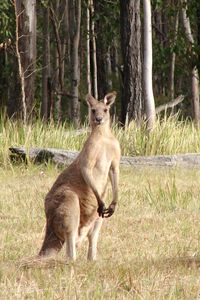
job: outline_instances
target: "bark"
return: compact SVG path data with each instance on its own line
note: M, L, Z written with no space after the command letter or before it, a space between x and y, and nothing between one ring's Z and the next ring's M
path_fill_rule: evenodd
M166 13L163 7L167 5L166 1L164 1L161 8L155 10L154 15L153 23L153 27L155 31L155 35L156 39L160 46L161 50L170 45L167 45L167 19L165 15ZM155 78L155 86L157 88L153 90L155 90L157 95L166 96L166 75L164 71L158 66L157 73L156 71Z
M16 50L18 58L19 72L20 79L21 81L22 97L23 117L25 123L32 117L33 113L35 93L35 83L36 61L36 0L15 0L16 24Z
M199 76L197 67L195 66L192 70L192 102L193 118L196 124L198 124L200 121L200 115L199 98Z
M41 114L41 118L46 122L50 117L51 97L51 83L50 74L50 46L49 25L49 8L43 8L43 16L45 24L43 28L43 60L42 81L42 99Z
M198 70L196 66L193 66L191 73L192 79L191 77L192 84L191 82L192 88L192 102L193 118L196 124L199 124L200 120L200 116L199 99L199 77ZM191 48L194 44L194 38L192 34L190 22L189 18L187 15L186 9L187 9L187 1L183 1L181 2L185 5L182 9L182 14L183 24L186 36L186 37L191 45Z
M143 69L144 85L144 90L145 106L146 110L147 126L148 130L152 130L154 126L155 120L155 104L153 92L152 79L152 35L151 14L151 4L149 0L143 0L144 16L144 65Z
M175 93L174 87L175 85L175 81L174 83L175 79L174 77L175 71L175 67L176 55L175 51L173 51L171 60L170 77L170 98L173 99L174 99ZM179 19L179 11L177 11L175 18L175 31L174 36L173 47L177 46L176 45L178 33Z
M97 55L96 44L96 40L94 26L94 21L92 18L91 22L91 26L92 44L92 54L93 72L93 86L94 96L97 100L98 98L98 83L97 66ZM93 0L89 0L90 4L91 15L93 19L94 13L94 7Z
M107 92L112 89L111 70L110 46L108 43L108 40L106 36L105 30L107 29L106 26L107 25L104 21L102 17L105 13L105 8L102 4L101 1L95 0L94 2L95 14L96 16L100 16L95 22L95 31L97 50L97 65L98 93L99 99L102 99Z
M111 58L111 54L110 49L111 51L110 47L109 47L106 54L106 61L105 59L106 65L106 79L107 83L106 84L108 88L109 91L113 90L112 89L112 73Z
M136 1L132 0L124 1L125 0L120 0L121 41L122 54L123 62L123 77L122 75L123 85L121 107L121 121L123 125L125 125L127 116L128 122L135 120L137 124L140 124L142 115L142 78L141 55L141 51L140 47L141 43L141 33L140 10L140 0Z
M87 88L88 94L91 94L91 74L90 57L90 12L89 7L90 3L89 3L90 1L88 0L87 15Z
M72 72L71 93L72 97L71 108L72 120L75 127L79 127L80 117L80 112L79 93L79 89L78 91L80 78L79 69L79 49L80 33L81 11L81 0L77 0L73 2L72 11L71 9L72 16L72 20L71 24L73 28L71 39L72 47L72 54L71 58L72 68Z
M69 44L68 40L69 36L68 31L68 1L66 0L63 7L60 7L60 2L56 2L56 6L54 8L53 3L51 3L50 8L50 12L51 20L53 27L56 43L56 49L55 53L56 57L55 59L56 69L55 78L56 78L54 86L55 92L57 96L56 107L57 112L59 121L63 120L62 119L63 114L62 99L62 94L64 89L65 59L66 49L66 45ZM60 9L62 14L60 17ZM63 25L64 22L64 26L60 26Z
M197 11L197 44L200 50L200 5L200 4L198 4ZM200 51L198 53L198 71L200 74Z
M118 46L118 43L115 37L114 39L112 49L112 58L111 62L112 72L114 73L116 78L120 77L119 76L119 59L118 48L117 50Z

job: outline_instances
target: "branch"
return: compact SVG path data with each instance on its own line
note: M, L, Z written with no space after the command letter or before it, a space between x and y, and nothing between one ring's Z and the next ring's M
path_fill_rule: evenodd
M156 114L157 114L163 111L169 109L167 108L172 108L174 107L183 101L185 97L184 95L180 95L175 99L174 99L167 103L159 106L158 107L157 106L155 110Z
M78 97L76 97L70 94L65 90L64 89L61 91L60 91L56 89L54 91L56 95L66 96L72 99L77 98L78 98L78 101L84 103L85 104L83 100L84 99L82 99Z

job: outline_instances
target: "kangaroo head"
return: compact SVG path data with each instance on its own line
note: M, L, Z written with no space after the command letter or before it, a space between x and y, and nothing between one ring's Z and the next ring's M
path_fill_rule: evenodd
M97 126L99 126L109 122L110 118L110 114L109 111L110 107L114 102L116 97L116 93L115 91L111 93L105 95L104 99L103 99L99 101L97 100L92 96L90 94L86 96L86 100L88 104L89 110L90 120L90 124L92 127Z

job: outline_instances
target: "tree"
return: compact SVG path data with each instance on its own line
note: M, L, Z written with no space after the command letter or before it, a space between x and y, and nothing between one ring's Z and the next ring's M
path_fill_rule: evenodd
M92 48L91 46L92 57L93 75L92 77L93 81L92 79L93 92L96 99L98 99L98 82L97 77L98 79L97 70L97 56L96 43L96 39L94 27L94 5L93 0L89 0L89 4L91 16L91 42Z
M90 8L89 10L90 4L90 0L88 0L86 11L87 13L86 12L87 18L87 39L86 43L87 47L87 90L88 94L91 94L92 87L91 86L91 72L90 55L90 25L91 21L90 14ZM95 97L96 99L96 95L94 95Z
M36 0L15 0L16 26L16 49L18 58L19 72L20 79L21 83L23 115L24 122L26 122L32 117L33 113L34 104L35 98L34 96L35 92L35 83L36 61Z
M71 37L70 35L71 41L71 67L72 71L71 86L71 93L72 97L71 102L71 110L72 120L75 127L79 127L80 117L80 113L79 92L79 83L80 79L79 68L79 48L80 34L81 12L81 0L73 0L72 3L73 1L70 11L70 15Z
M141 54L141 32L140 9L140 0L136 1L132 0L123 1L125 0L120 0L120 12L121 34L121 46L122 50L123 70L123 83L122 81L123 88L122 92L121 113L121 120L122 124L125 124L127 118L129 122L134 119L138 125L141 121L142 115L142 77Z
M11 117L15 116L16 118L19 111L19 102L20 104L19 97L19 82L16 78L16 70L18 69L16 56L13 53L14 43L13 38L15 35L15 13L13 7L13 3L10 1L0 1L0 12L1 10L0 19L0 64L1 68L0 77L0 109L7 112L8 116Z
M151 5L150 0L143 0L144 14L144 65L143 69L144 87L144 92L145 106L147 122L147 126L149 130L153 129L154 124L155 120L155 103L153 94L152 77L152 36L151 15Z
M42 81L42 97L41 114L41 118L45 121L49 120L50 116L51 98L51 92L50 71L50 43L49 22L49 7L43 7L43 15L45 22L46 26L43 27L43 60Z
M198 70L196 65L195 65L193 66L192 67L192 71L191 73L192 77L191 82L192 80L192 99L193 117L194 121L198 124L200 120L200 116L199 99L199 75ZM186 1L182 1L183 6L182 9L182 16L185 33L186 37L192 48L194 47L194 38L191 29L190 20L187 14L187 1L185 0ZM194 51L192 54L194 55Z
M169 88L170 90L170 96L171 100L174 99L175 95L175 70L176 52L174 50L177 45L178 28L179 26L179 8L176 13L175 18L174 37L172 47L171 67L170 70L170 84Z

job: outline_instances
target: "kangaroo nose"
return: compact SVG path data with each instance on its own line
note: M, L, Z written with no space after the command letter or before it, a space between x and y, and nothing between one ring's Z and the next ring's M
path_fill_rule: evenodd
M96 121L100 124L102 120L102 117L97 116L96 119Z

